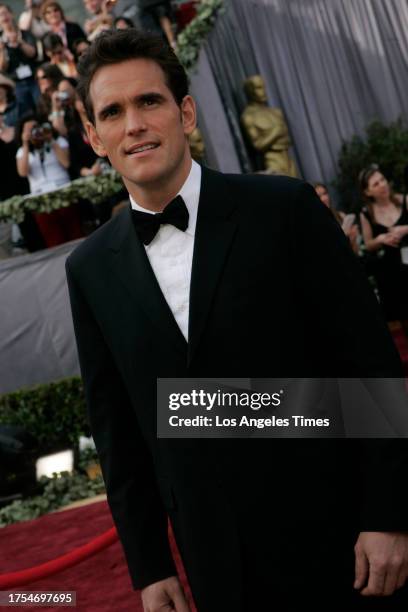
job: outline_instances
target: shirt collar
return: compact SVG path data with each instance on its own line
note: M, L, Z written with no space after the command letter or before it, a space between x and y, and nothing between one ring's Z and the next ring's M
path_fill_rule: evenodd
M201 185L201 176L202 172L201 167L198 163L192 160L192 165L188 176L180 191L175 195L179 195L183 198L189 213L189 222L186 234L194 237L196 225ZM151 214L157 214L141 206L136 202L130 194L129 196L132 209Z

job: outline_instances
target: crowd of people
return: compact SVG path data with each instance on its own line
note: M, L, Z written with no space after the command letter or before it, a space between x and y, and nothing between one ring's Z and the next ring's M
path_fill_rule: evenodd
M333 207L327 186L322 183L315 183L314 187L321 200L331 211L347 237L355 254L362 258L368 275L373 279L385 317L388 322L399 322L408 337L408 193L403 194L394 192L391 185L377 164L371 164L360 171L358 178L358 188L362 206L358 217L354 214L346 214Z
M160 35L175 49L176 24L173 18L170 0L140 0L136 2L105 0L84 0L84 8L88 16L82 24L67 19L61 5L53 0L26 0L25 10L18 17L8 4L0 3L0 164L4 171L0 189L0 202L16 194L30 193L36 195L52 191L76 178L100 174L106 162L95 155L87 139L85 127L85 112L76 92L77 62L98 34L107 28L123 29L137 27ZM93 223L101 223L98 213L84 203L81 208L77 206L46 213L27 215L17 232L17 240L30 251L53 246L81 237Z

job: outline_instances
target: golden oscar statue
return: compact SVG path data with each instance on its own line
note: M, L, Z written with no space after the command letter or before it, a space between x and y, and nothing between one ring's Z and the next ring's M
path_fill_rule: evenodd
M197 126L189 136L189 144L192 158L198 162L203 162L205 155L205 146L202 134L199 128Z
M244 89L249 103L244 110L241 116L241 122L253 147L258 151L264 154L264 165L267 172L273 174L279 174L296 177L297 173L295 162L290 158L288 150L291 144L287 127L281 108L272 108L267 105L267 100L264 81L260 75L255 75L244 81Z

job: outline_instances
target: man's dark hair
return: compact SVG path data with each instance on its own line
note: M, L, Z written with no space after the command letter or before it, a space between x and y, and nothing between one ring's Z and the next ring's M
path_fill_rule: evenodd
M50 80L54 89L56 89L59 83L64 77L63 73L57 65L47 62L40 65L36 70L36 75L40 71L44 73L44 77Z
M135 27L133 21L129 18L125 16L121 16L116 17L113 24L114 28L117 29L117 26L118 22L123 21L128 27L129 28L133 28Z
M164 73L167 85L172 93L176 103L180 106L183 99L188 93L188 78L186 73L172 49L161 37L142 33L135 28L123 30L116 30L112 29L102 32L94 41L90 47L79 60L77 70L79 76L78 93L83 103L90 122L95 123L95 119L92 102L90 95L90 86L95 73L102 67L133 59L148 59L158 64Z

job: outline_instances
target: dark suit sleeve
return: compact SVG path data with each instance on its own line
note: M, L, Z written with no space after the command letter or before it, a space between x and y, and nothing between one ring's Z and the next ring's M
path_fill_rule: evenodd
M326 354L322 356L328 376L382 379L403 377L401 362L373 291L343 232L331 213L319 200L311 186L300 182L294 202L293 215L293 249L296 265L299 272L297 282L305 304L308 304L307 315L310 325L315 330L321 344L326 347ZM359 504L360 514L359 529L367 531L408 531L408 500L406 490L406 480L408 472L408 439L360 439L343 441L355 452L355 468L359 476Z
M151 455L142 436L126 389L101 331L75 280L68 260L67 265L67 275L73 318L91 428L101 464L109 504L125 553L134 589L143 588L147 585L177 574L169 546L167 528L167 516L158 493Z

